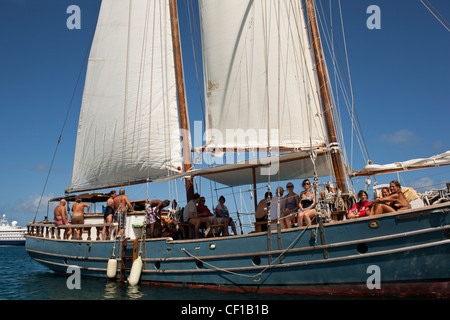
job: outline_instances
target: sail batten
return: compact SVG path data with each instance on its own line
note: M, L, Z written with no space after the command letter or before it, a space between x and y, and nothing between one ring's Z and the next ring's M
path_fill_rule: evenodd
M201 20L204 63L206 107L206 127L205 136L206 148L258 148L263 147L310 148L323 146L326 142L326 138L318 92L305 21L300 1L276 1L208 0L199 2Z
M101 7L88 65L79 122L73 171L71 189L92 188L99 186L127 183L170 174L177 173L182 165L173 53L170 20L169 1L145 1L103 0Z

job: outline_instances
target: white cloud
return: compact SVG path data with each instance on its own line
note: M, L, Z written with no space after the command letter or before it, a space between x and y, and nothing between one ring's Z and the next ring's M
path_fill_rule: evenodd
M411 131L406 129L402 129L390 134L384 134L380 136L380 141L385 142L393 144L406 144L411 145L416 143L420 141L420 138L415 134Z
M426 191L430 189L434 186L435 183L434 182L431 178L427 177L423 177L417 180L411 180L410 184L409 186L415 189L420 192L422 192Z
M47 213L47 209L48 201L55 196L52 194L44 195L41 200L41 195L37 194L27 196L29 197L25 200L20 200L15 202L14 206L11 211L18 213L30 213L35 214L39 206L38 214ZM55 206L49 207L49 213L52 213Z

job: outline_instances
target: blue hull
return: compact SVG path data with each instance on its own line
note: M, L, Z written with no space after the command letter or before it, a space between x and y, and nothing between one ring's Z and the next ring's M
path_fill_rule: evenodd
M270 244L266 232L240 236L178 241L163 238L139 242L138 248L141 252L144 265L141 276L141 283L165 285L188 285L222 290L311 294L370 295L427 295L443 297L450 297L449 273L450 267L450 204L384 215L324 224L323 231L317 226L272 232ZM115 245L115 256L120 257L121 245L112 241L83 241L61 240L27 236L26 250L32 258L57 272L66 273L68 265L80 266L82 275L97 277L106 277L107 262ZM127 256L132 255L133 242L128 242Z

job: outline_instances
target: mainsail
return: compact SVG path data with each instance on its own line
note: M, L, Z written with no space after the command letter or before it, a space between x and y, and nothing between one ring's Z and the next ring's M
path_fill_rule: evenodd
M88 65L79 123L71 186L70 190L83 189L147 179L180 171L182 164L172 40L170 20L169 1L127 0L103 0L101 7Z
M206 104L205 135L206 147L213 148L244 149L267 148L299 150L305 148L323 147L326 143L326 136L310 48L305 20L300 0L286 1L200 0L199 5L202 29L202 40L204 64Z

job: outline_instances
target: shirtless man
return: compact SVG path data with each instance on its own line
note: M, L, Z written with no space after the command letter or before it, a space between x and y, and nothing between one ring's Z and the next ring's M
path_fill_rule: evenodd
M87 212L85 213L89 213L90 209L90 205L81 202L81 197L77 196L76 199L76 203L73 205L72 210L72 218L71 223L74 224L84 224L84 210L85 206L87 208ZM77 234L77 239L81 240L81 232L83 231L78 228L74 228L74 230Z
M161 234L161 211L162 209L170 204L170 200L159 201L161 200L152 200L147 202L145 206L145 210L147 215L147 221L150 225L150 236L151 238L155 237L155 227L156 225L157 234ZM155 223L158 221L158 224Z
M60 204L55 207L54 212L54 219L56 226L65 225L69 225L68 216L67 211L65 207L66 203L66 200L62 199L61 198L60 203ZM66 236L70 236L71 234L71 228L67 229L65 234Z
M381 214L386 213L409 209L409 205L406 199L401 191L401 184L396 180L390 181L390 191L391 191L390 195L376 200L371 203L369 207L373 208L370 212L371 215Z
M118 235L120 238L123 234L125 229L125 225L126 215L127 209L131 209L133 213L136 213L133 208L128 198L125 194L125 190L120 188L119 192L119 196L114 197L114 206L115 214L114 221L118 223L119 223L119 227L120 231L119 231Z
M266 192L265 194L265 198L260 201L257 206L255 214L255 218L256 222L267 222L268 216L268 205L270 202L272 198L272 193L270 192ZM267 226L268 225L265 224L261 225L261 231L267 231Z

